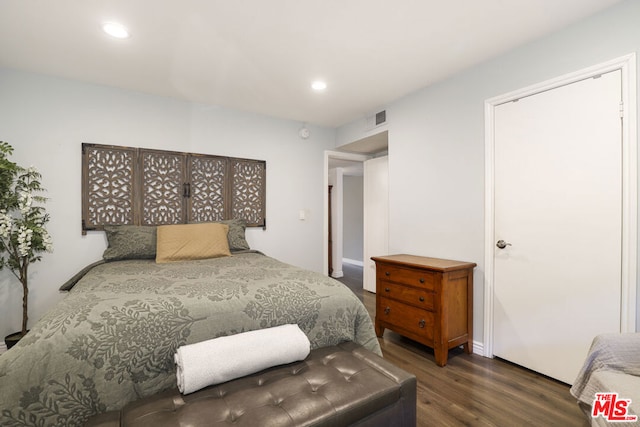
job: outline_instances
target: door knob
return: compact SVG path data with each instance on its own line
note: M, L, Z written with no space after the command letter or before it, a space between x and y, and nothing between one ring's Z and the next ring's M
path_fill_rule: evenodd
M511 246L511 244L506 242L503 240L498 240L496 244L497 247L501 249L503 249L507 246Z

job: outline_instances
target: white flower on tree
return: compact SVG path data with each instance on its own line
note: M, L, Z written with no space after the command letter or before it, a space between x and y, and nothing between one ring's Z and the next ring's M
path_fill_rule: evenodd
M12 228L12 218L6 214L6 210L0 210L0 239L7 240Z
M44 249L47 252L52 252L53 250L53 242L51 237L47 230L43 229L42 232L42 237Z
M31 248L31 242L33 234L33 230L23 225L19 228L18 233L18 253L23 257L27 257Z
M33 197L31 193L27 192L24 192L20 194L18 202L19 209L21 214L23 215L27 215L31 209L31 208L33 201Z

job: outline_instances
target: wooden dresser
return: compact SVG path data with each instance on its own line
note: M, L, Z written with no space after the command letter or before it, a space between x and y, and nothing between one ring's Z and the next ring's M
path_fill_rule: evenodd
M376 264L376 306L375 329L378 337L382 337L386 328L433 348L437 365L444 366L447 362L449 349L462 345L467 353L471 353L473 346L472 324L473 320L473 275L474 263L401 254L388 256L372 257Z

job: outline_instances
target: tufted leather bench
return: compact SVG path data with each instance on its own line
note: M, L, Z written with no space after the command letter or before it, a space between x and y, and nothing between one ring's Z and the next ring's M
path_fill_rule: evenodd
M129 426L220 426L233 424L239 426L375 426L416 426L416 377L352 342L346 342L339 345L316 349L303 361L268 369L255 374L203 389L188 395L181 395L177 389L166 391L128 404L122 410L101 414L90 419L87 425L104 427Z

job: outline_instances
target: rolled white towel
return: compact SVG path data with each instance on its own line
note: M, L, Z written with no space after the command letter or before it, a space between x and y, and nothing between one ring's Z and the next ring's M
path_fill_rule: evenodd
M310 352L310 342L302 330L295 323L222 337L193 344L182 346L178 348L174 358L176 364L177 384L181 393L188 394L210 385L217 384L257 372L270 367L294 362L305 359Z

